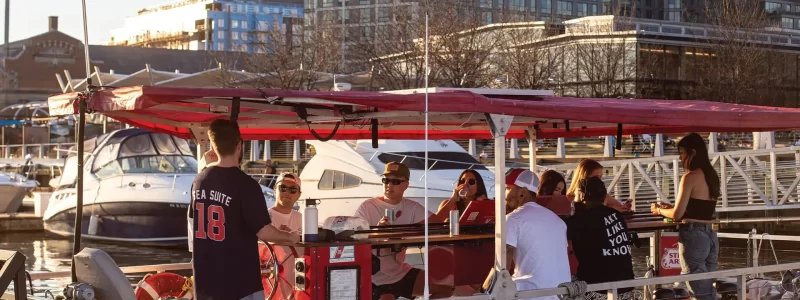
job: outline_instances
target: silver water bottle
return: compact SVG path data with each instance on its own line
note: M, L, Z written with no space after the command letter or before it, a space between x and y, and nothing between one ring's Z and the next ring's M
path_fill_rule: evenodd
M459 222L460 214L458 210L451 210L449 214L449 216L450 236L456 236L460 234Z

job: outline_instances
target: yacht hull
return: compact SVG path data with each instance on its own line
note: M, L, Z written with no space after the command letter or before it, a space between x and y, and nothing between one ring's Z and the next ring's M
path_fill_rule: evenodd
M112 202L110 203L84 205L82 223L82 237L91 240L161 246L187 246L187 214L188 204L182 203L142 202ZM44 220L45 229L49 232L64 236L72 236L74 231L74 223L77 210L73 207L62 211ZM93 217L97 219L97 231L89 234L90 221Z
M30 188L14 185L0 185L0 213L10 213L8 214L16 213L21 205L25 196Z

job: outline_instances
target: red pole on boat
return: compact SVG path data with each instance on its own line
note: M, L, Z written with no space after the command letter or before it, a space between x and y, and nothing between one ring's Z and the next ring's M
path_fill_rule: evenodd
M91 78L89 48L87 19L86 8L86 0L82 0L84 36L84 50L86 70L86 87L85 96L80 96L77 98L79 102L79 117L76 135L76 146L79 157L78 161L77 186L77 200L75 218L71 273L72 282L77 282L77 276L75 266L74 256L81 251L81 240L83 211L84 167L84 155L85 121L86 101L90 95L90 88L92 84Z

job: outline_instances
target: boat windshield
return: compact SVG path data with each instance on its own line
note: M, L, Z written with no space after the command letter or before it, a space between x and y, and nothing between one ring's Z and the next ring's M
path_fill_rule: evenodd
M129 174L156 173L174 173L197 174L197 161L192 156L162 155L147 155L145 156L136 156L121 158L117 160L121 169L122 173Z
M468 153L464 152L447 152L438 151L434 152L428 152L429 164L429 170L464 170L470 168L476 170L487 170L487 168ZM411 170L425 170L425 152L397 152L395 153L379 153L378 158L382 163L397 162L401 162L407 166Z

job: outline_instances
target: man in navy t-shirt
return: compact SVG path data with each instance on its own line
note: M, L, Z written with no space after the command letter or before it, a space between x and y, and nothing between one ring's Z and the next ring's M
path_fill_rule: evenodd
M195 278L195 300L219 300L264 299L258 250L258 239L268 242L273 241L300 242L300 235L278 230L272 226L266 203L259 184L239 169L239 162L241 158L242 142L238 127L235 123L225 120L216 120L211 124L208 134L212 147L218 158L217 163L203 170L194 181L192 189L192 203L188 217L193 220L193 266Z

